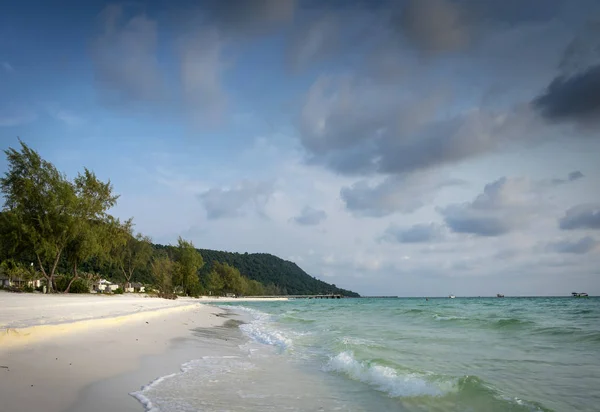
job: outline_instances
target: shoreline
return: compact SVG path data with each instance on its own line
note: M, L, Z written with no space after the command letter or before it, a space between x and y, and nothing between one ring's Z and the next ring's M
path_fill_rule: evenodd
M220 327L226 322L225 311L210 303L245 300L241 298L227 299L185 299L169 300L128 295L123 296L57 295L33 295L0 293L0 327L2 331L0 339L0 373L4 379L0 389L3 412L26 410L43 410L49 412L58 412L82 410L73 408L82 398L86 412L102 404L97 410L106 410L107 403L115 404L114 410L142 411L143 407L128 392L117 387L114 392L81 398L81 393L98 383L121 376L139 376L143 381L135 382L137 389L159 376L177 371L182 362L189 360L189 351L181 351L181 358L172 355L174 344L194 340L194 330ZM212 348L205 346L196 348L195 357L218 352L220 348ZM154 366L158 370L141 368L147 358L164 359ZM153 376L143 375L151 372Z

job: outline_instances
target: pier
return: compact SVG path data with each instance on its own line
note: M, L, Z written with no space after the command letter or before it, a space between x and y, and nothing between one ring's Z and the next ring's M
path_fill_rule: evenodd
M343 295L339 294L325 294L323 295L292 295L270 296L253 296L253 298L279 298L300 299L336 299L347 298Z

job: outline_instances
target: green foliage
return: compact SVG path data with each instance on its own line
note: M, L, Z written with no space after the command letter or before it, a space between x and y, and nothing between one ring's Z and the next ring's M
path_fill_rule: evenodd
M31 286L27 285L23 287L23 291L27 293L32 293L34 292L34 288Z
M220 296L223 294L224 282L220 274L213 268L206 278L206 288L212 295L216 296Z
M214 262L212 269L206 277L206 288L210 291L212 295L218 296L223 295L228 293L232 293L237 295L256 296L264 295L267 289L266 287L256 280L251 280L241 275L240 271L226 263Z
M215 262L226 263L238 269L242 275L249 279L259 281L265 288L265 295L303 295L335 293L350 297L360 297L357 293L340 288L317 279L309 275L294 263L269 254L259 254L237 253L200 249L199 251L203 256L205 263L200 272L201 278L209 275ZM164 246L154 245L157 249L165 248Z
M77 213L77 195L74 185L50 163L42 159L36 152L21 142L21 152L11 148L5 151L8 163L8 170L4 177L0 179L0 187L4 195L4 211L8 213L11 228L19 233L9 233L8 235L19 242L19 246L31 249L43 274L49 281L49 287L52 288L52 282L59 259L68 243L76 237L78 228Z
M169 295L173 294L173 277L175 273L175 264L165 253L164 255L155 257L151 265L152 267L152 274L154 279L154 283L160 295Z
M89 293L89 288L87 282L83 279L79 278L75 278L68 276L58 276L55 281L57 291L61 292L82 294L83 293Z
M114 241L110 252L111 261L116 265L127 282L128 287L136 272L144 268L149 264L153 251L150 238L141 234L133 235L133 225L130 219L126 223L113 230Z
M124 294L124 290L120 287L116 289L115 289L113 293L116 294Z
M173 280L173 284L182 288L183 292L190 296L199 296L202 292L202 287L199 280L198 273L199 269L205 264L201 255L194 247L192 242L186 241L179 237L178 240L178 245L174 252L175 257L176 267L175 276Z

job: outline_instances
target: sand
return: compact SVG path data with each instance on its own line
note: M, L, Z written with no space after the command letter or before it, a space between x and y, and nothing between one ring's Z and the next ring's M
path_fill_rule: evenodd
M218 326L223 324L222 310L206 303L217 301L222 302L235 299L187 299L167 300L136 295L111 296L15 294L0 292L0 412L31 411L59 412L73 409L73 404L81 403L80 392L94 383L139 370L142 358L166 352L174 340L190 337L192 329ZM144 410L130 398L126 389L113 388L113 393L95 395L105 397L105 402L98 403L98 399L88 398L86 410L112 405L112 410L132 410L133 405L139 410ZM128 384L134 389L156 377L156 371L147 370L136 378L142 381ZM159 366L161 370L177 370L181 360L173 358L173 362ZM127 406L114 408L127 400Z

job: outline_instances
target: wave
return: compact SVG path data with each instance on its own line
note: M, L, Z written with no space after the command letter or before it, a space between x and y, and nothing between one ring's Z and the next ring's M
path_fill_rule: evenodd
M470 319L466 317L456 316L443 316L438 314L434 314L433 317L435 320L440 321L447 321L464 320L468 320Z
M551 412L538 403L508 396L499 391L476 376L466 376L458 378L429 374L410 372L401 372L394 368L378 364L373 361L360 361L355 359L352 352L345 351L331 358L323 368L325 372L334 372L342 374L353 380L364 383L379 391L384 393L393 398L416 398L425 396L435 398L452 399L455 404L469 405L473 406L479 404L489 410L503 410L538 412Z
M250 314L253 319L248 323L243 324L239 326L240 330L253 340L263 344L269 345L277 347L281 350L285 350L290 349L293 345L292 337L281 330L274 328L272 322L273 320L273 316L263 312L250 308L242 306L227 306L227 308L233 308Z
M479 400L481 404L485 405L485 410L506 410L517 411L540 412L552 412L551 410L544 407L540 403L525 400L515 397L510 397L504 394L479 378L475 376L466 376L459 379L457 385L457 397L469 399L471 402Z
M492 327L503 328L515 328L522 327L531 326L535 324L535 322L513 318L506 318L504 319L500 319L492 323Z
M317 322L313 319L306 319L293 316L287 314L278 320L286 323L309 324Z
M600 342L600 331L589 331L581 328L575 327L540 327L532 330L531 333L535 335L539 335L555 337L559 337L570 338L574 341L579 342Z
M340 344L348 346L366 347L377 348L381 348L386 349L387 347L382 344L369 339L360 338L349 336L344 336L336 339Z
M392 397L413 397L426 395L433 396L440 396L452 390L456 385L451 382L439 382L435 383L427 380L424 377L414 373L399 374L396 370L390 367L356 360L351 352L342 352L330 359L328 363L324 366L324 370L330 372L332 371L344 374L352 379L365 383L373 387L379 391L386 393Z

